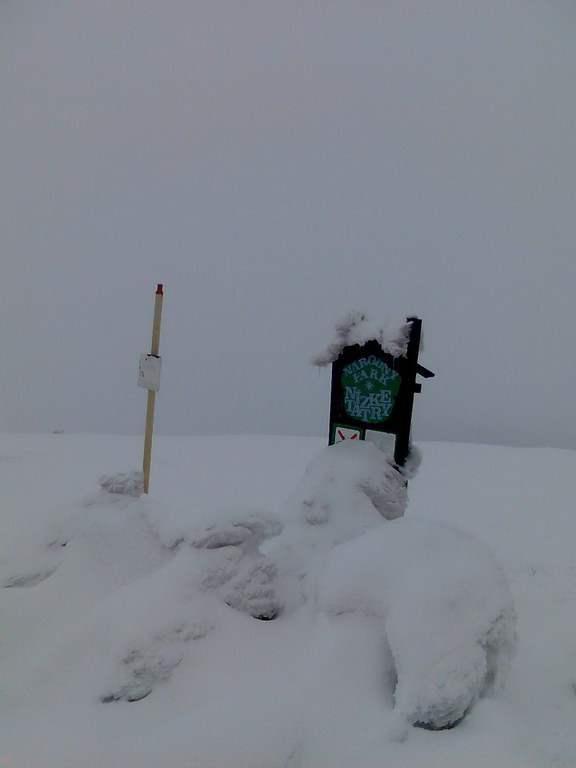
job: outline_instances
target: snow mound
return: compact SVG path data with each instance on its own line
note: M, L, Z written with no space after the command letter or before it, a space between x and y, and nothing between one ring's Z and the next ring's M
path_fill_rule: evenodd
M277 566L278 576L276 586L282 604L292 609L308 601L310 585L314 579L307 576L321 569L323 561L333 547L356 537L382 524L385 519L394 519L404 514L407 501L407 493L404 476L385 454L370 442L343 441L321 450L309 464L300 483L289 499L283 511L284 526L279 535L262 544L261 549Z
M99 480L99 484L102 489L112 494L123 494L138 497L144 493L144 476L142 471L133 471L128 472L102 476Z
M404 474L386 456L383 452L370 442L360 441L342 441L319 452L309 465L302 481L288 503L296 521L315 527L322 526L324 538L331 546L371 528L383 518L391 520L403 515L407 504L407 492ZM327 535L326 530L331 530L331 535Z
M499 688L508 669L515 647L515 612L512 598L500 566L483 544L472 536L445 524L415 519L402 519L386 523L376 530L334 548L323 571L318 596L318 608L332 615L355 614L380 621L394 661L397 683L394 693L396 716L408 724L420 724L433 729L448 727L460 721L480 697Z
M398 733L404 733L407 725L421 724L431 729L450 727L460 721L478 699L500 685L515 648L515 615L513 602L502 571L494 557L479 540L448 525L415 519L402 519L408 499L404 477L387 456L369 442L344 441L322 450L311 462L300 485L286 507L286 524L281 534L264 545L263 549L278 566L277 588L283 603L294 609L306 603L313 612L334 617L352 613L379 625L382 643L388 643L396 682L393 693ZM391 675L383 666L379 671L383 680Z

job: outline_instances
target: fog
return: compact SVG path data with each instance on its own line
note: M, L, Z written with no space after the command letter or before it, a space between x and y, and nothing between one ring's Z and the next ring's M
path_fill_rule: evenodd
M140 433L144 428L145 392L136 386L139 353L149 351L156 282L166 285L161 341L162 383L155 408L158 433L247 433L324 434L327 430L330 376L310 365L310 358L332 338L335 320L353 308L382 321L415 314L423 318L425 346L419 361L436 373L416 398L414 438L576 448L574 325L576 280L576 5L552 0L346 0L5 0L0 7L0 226L2 358L0 369L0 430Z

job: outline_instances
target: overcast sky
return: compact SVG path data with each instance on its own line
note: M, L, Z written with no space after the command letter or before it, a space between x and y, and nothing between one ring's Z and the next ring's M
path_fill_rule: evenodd
M331 339L335 320L351 309L365 310L376 321L416 314L424 319L425 348L419 360L438 375L425 383L415 409L414 438L576 448L576 4L550 0L26 0L4 0L0 6L0 315L2 342L0 430L7 431L104 431L138 433L144 428L145 392L135 386L139 353L149 351L155 283L166 284L162 333L163 377L155 414L158 433L324 433L327 428L330 377L309 365L311 357Z

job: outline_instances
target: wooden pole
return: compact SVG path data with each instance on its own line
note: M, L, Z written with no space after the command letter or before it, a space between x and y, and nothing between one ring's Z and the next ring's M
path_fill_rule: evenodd
M146 494L149 492L149 483L151 459L153 429L155 402L156 391L149 389L147 393L147 403L145 433L143 460L143 489ZM152 336L151 351L151 355L158 356L159 352L159 347L162 309L163 295L163 285L158 283L155 298L155 303Z

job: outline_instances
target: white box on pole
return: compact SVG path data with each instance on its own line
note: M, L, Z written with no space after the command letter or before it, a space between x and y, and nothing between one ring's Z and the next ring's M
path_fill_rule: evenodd
M155 392L159 390L160 383L161 363L161 357L154 355L144 353L140 355L138 379L138 386Z

